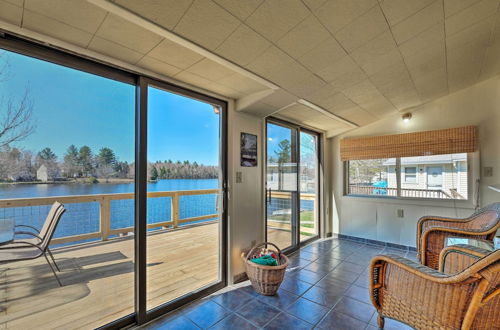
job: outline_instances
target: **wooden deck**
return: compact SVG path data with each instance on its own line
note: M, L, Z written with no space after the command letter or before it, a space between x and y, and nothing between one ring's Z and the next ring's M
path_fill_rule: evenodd
M133 312L134 294L134 262L133 257L134 241L132 236L103 242L90 243L52 250L61 270L60 277L64 287L59 287L43 257L35 260L0 265L0 329L89 329L105 324ZM216 281L219 275L219 227L217 222L194 227L156 233L148 236L148 266L147 271L148 309L173 299Z

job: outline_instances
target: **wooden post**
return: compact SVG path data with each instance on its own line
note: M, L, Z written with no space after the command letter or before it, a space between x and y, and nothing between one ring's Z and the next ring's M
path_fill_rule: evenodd
M104 241L108 240L108 238L110 231L110 217L111 213L110 206L110 201L111 200L106 197L104 195L100 201L100 231L103 242Z
M178 224L179 216L179 195L177 192L172 196L171 203L171 213L173 224L173 228L177 228Z

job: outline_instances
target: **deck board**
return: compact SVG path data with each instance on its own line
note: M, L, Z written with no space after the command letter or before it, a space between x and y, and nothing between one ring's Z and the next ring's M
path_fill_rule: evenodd
M60 278L65 286L59 288L44 258L34 260L0 265L0 304L4 309L0 314L0 329L56 329L93 328L107 323L133 312L134 290L133 237L52 250L61 269ZM147 273L147 287L148 309L217 281L219 272L218 265L219 231L217 222L206 225L148 235L147 242L148 262Z

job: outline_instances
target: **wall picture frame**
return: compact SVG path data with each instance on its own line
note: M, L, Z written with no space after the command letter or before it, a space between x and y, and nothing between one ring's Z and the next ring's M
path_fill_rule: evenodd
M241 154L240 165L243 167L256 167L258 164L258 156L257 152L258 144L258 139L257 135L242 132L240 142L240 156Z

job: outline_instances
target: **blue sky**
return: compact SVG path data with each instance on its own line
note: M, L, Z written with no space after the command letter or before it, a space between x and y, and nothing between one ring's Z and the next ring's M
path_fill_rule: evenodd
M48 146L62 159L64 152L71 143L79 147L87 144L95 153L102 147L110 147L122 161L134 162L134 126L135 86L130 85L9 52L1 52L0 62L7 60L8 72L0 82L0 98L2 107L9 98L19 99L27 88L34 105L34 116L36 131L30 136L14 146L36 152ZM150 88L149 98L148 157L150 161L163 160L187 160L210 165L218 165L219 129L219 116L214 114L212 106L201 102L156 89Z

